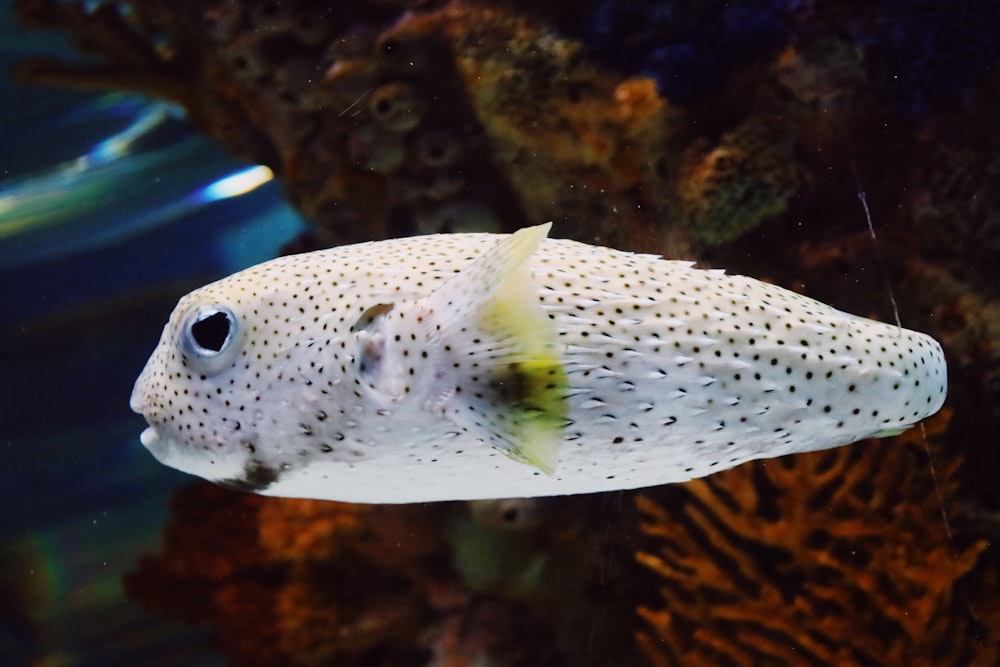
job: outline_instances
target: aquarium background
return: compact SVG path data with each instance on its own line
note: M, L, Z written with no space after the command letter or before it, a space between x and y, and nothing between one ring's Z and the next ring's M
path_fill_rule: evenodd
M995 2L678 2L461 2L136 2L0 1L0 304L0 501L0 663L7 665L992 665L1000 662L1000 493L996 487L1000 342L997 123L1000 106L1000 9ZM224 491L158 465L137 441L145 422L127 409L130 390L177 298L199 285L279 254L371 239L432 232L508 230L553 219L554 235L700 262L776 282L848 310L929 332L945 345L951 382L948 405L922 428L889 440L747 465L684 485L577 497L383 507L265 498Z
M270 183L240 198L179 206L185 197L248 166L200 135L177 111L111 161L120 162L108 178L91 179L96 168L74 170L71 165L84 155L95 158L104 141L125 131L158 103L137 95L86 93L17 85L8 76L16 63L40 52L72 55L62 37L26 32L15 24L10 3L4 3L0 18L2 129L0 141L0 285L2 353L0 357L0 442L5 460L0 477L0 664L11 665L222 665L226 661L210 648L207 631L147 613L126 599L120 580L141 554L158 550L172 492L188 480L151 463L135 438L144 421L126 409L130 389L179 294L221 275L270 257L302 228L300 218L284 203L278 186ZM180 156L164 154L164 147L189 142Z

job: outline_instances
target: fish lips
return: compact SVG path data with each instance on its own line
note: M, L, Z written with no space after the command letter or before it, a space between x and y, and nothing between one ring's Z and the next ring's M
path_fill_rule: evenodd
M199 447L172 438L169 432L155 424L149 413L149 395L143 380L147 370L144 370L134 387L129 402L131 410L144 417L149 425L140 433L139 440L158 462L172 468L213 481L223 482L248 478L253 480L262 479L262 475L256 473L252 475L247 471L251 464L244 460L247 456L233 456L231 451L221 452L210 452Z
M244 457L219 454L205 450L200 447L177 441L154 425L150 425L140 433L139 440L158 462L168 467L212 481L221 482L235 479L240 480L247 476L247 462Z

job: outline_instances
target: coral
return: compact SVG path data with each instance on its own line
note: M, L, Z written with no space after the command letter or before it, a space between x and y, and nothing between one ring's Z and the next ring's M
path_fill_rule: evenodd
M663 604L639 609L649 626L638 635L653 664L713 665L888 664L898 665L993 664L1000 658L998 590L973 583L972 575L987 545L982 539L954 546L948 524L957 515L955 474L961 458L934 447L937 478L932 477L918 431L885 443L799 455L730 470L689 484L669 501L652 493L637 498L652 547L639 553L639 561L659 577ZM928 427L932 438L947 428L947 411Z
M844 123L859 103L862 87L865 80L863 58L851 42L839 36L831 36L788 47L772 65L771 70L777 85L790 93L797 102L814 114L820 114L826 118L826 122Z
M457 55L455 64L471 105L489 138L495 161L508 177L529 220L556 220L556 233L626 247L640 247L654 231L660 183L654 167L666 150L665 142L676 120L675 113L656 93L653 83L646 79L624 79L611 75L585 60L580 45L536 23L495 7L471 10L458 3L449 10L448 42Z
M429 602L419 593L421 585L431 586L434 576L424 573L426 562L441 545L419 527L433 525L422 515L435 511L410 508L400 513L386 509L282 499L276 500L228 492L206 485L195 485L176 494L173 504L175 521L167 532L164 557L145 557L125 581L127 593L151 609L215 628L221 649L240 665L321 665L336 659L339 664L387 664L364 662L371 659L408 661L427 653L419 648L416 633L431 614ZM395 576L375 575L382 568L391 568Z
M282 655L290 656L300 665L324 665L348 655L362 655L386 644L399 645L398 654L414 647L417 631L435 615L421 590L444 583L434 579L432 564L442 547L433 529L435 509L415 506L397 508L339 504L305 500L262 503L257 519L259 547L268 559L286 565L288 575L282 586L276 588L273 611L278 649Z
M909 115L918 116L935 110L956 108L1000 58L1000 27L994 18L999 6L992 0L967 1L960 7L942 0L885 0L875 3L772 2L765 0L687 3L663 1L643 4L628 0L604 0L584 10L587 19L561 22L571 34L578 35L596 59L625 73L641 72L656 80L660 93L674 104L691 105L721 91L729 78L752 62L764 60L790 44L811 48L847 36L855 50L863 52L867 70L867 91Z
M124 577L125 592L131 597L140 600L149 610L179 618L190 624L212 624L217 631L222 648L243 665L281 664L275 643L273 604L269 584L283 576L281 563L270 563L257 547L255 521L261 499L241 495L222 493L214 488L196 486L176 495L173 500L173 511L177 517L200 516L207 523L179 520L166 532L165 551L178 558L142 557L138 570Z
M998 580L984 540L970 539L956 498L958 457L938 447L952 414L948 410L927 425L937 471L936 491L919 430L888 441L797 456L745 466L691 483L622 494L403 506L370 506L240 495L201 483L178 492L162 555L145 557L125 581L129 595L151 610L212 626L221 647L236 665L424 665L559 666L594 661L610 665L639 665L638 647L652 665L829 664L990 664L1000 656ZM955 542L941 518L947 512Z
M680 166L677 188L678 204L683 222L695 238L711 246L731 242L756 227L764 220L776 217L785 211L790 200L799 193L803 182L792 153L795 145L793 130L776 119L756 117L723 134L716 145L705 151L696 145L689 149Z
M442 4L373 3L347 9L304 0L296 2L211 3L178 7L161 1L144 3L107 2L92 10L87 3L21 0L16 9L25 25L61 29L98 62L77 65L36 58L19 68L22 80L83 87L134 90L179 102L206 132L243 158L270 166L282 180L292 202L321 230L326 245L419 232L511 229L548 218L574 223L562 233L627 245L652 223L653 203L643 192L658 184L655 170L669 113L650 82L608 74L584 60L578 44L503 7L457 2Z
M220 649L239 666L399 665L513 667L572 665L593 657L605 664L634 664L629 642L631 588L623 587L616 564L628 563L630 529L607 532L597 539L585 540L594 508L603 504L599 498L481 503L473 515L461 504L373 506L243 495L200 483L177 492L162 554L142 558L137 569L125 576L126 593L149 610L213 628ZM590 627L596 618L607 619L599 631ZM586 631L591 639L585 646L575 640ZM507 561L497 568L497 554Z
M408 14L405 3L336 9L306 0L286 3L209 3L175 7L169 3L104 3L92 11L84 4L25 0L16 5L21 20L30 26L56 28L71 34L82 51L97 57L97 64L69 65L44 59L29 61L20 68L20 76L27 80L89 87L133 90L171 99L183 105L194 122L240 157L272 167L284 183L294 204L324 232L327 245L416 231L415 217L427 219L440 207L462 201L478 204L488 226L517 227L521 212L482 147L485 140L475 118L466 107L447 58L447 47L436 34L441 16Z
M996 650L998 559L978 538L1000 535L996 434L1000 345L995 121L1000 95L995 1L978 0L955 7L941 1L696 3L587 0L581 3L451 0L168 2L18 0L15 10L26 26L63 31L89 59L78 64L35 58L18 69L22 80L92 89L130 90L174 101L211 137L244 159L269 165L316 232L288 245L289 251L410 233L508 229L554 219L554 235L691 259L790 285L855 312L891 316L885 281L892 283L903 322L939 337L949 358L954 423L933 442L946 509L956 524L957 562L950 551L921 449L898 441L745 466L689 485L591 498L486 503L467 516L463 506L369 508L241 496L201 486L179 493L163 555L146 558L126 581L132 594L153 610L212 626L236 664L569 664L631 662L632 608L641 609L639 643L654 664L816 663L918 664L923 650L939 665L989 659ZM879 239L873 242L856 195L864 186ZM635 564L635 497L648 540Z
M976 276L990 276L1000 245L1000 196L995 185L1000 177L1000 161L997 157L1000 146L1000 133L992 119L1000 108L1000 77L994 75L985 91L989 101L972 113L949 117L925 131L920 141L918 158L920 187L914 190L909 198L913 213L914 225L919 234L921 248L926 255L948 263L958 275L969 274L969 280L976 280ZM981 288L991 289L995 286L983 284ZM1000 296L994 289L991 296Z
M272 166L296 206L319 228L322 245L420 232L509 229L544 220L555 220L557 235L673 255L697 252L697 246L731 243L762 222L788 212L791 199L801 199L811 173L864 156L885 158L887 172L903 166L911 136L879 137L887 123L876 98L911 109L911 118L982 98L981 82L1000 56L993 0L980 0L955 9L937 0L903 3L892 0L861 6L814 2L656 3L641 6L624 0L596 0L571 8L560 3L376 2L338 8L314 1L192 4L19 0L15 8L25 25L64 31L95 61L76 65L35 58L19 70L26 80L84 87L135 90L178 101L204 130L242 157ZM953 214L948 202L936 202L926 217L936 220Z

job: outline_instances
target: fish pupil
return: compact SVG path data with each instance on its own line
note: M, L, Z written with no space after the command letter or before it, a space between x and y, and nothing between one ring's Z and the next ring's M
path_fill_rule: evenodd
M229 336L232 323L228 315L223 312L216 312L192 323L191 328L191 334L196 344L207 351L220 352Z

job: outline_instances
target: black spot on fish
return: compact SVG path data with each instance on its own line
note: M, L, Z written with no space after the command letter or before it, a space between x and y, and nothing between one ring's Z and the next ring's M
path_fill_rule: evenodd
M279 474L277 470L268 466L258 459L252 459L245 465L243 478L231 478L219 480L216 483L231 489L246 492L253 492L258 493L265 490L279 478Z

